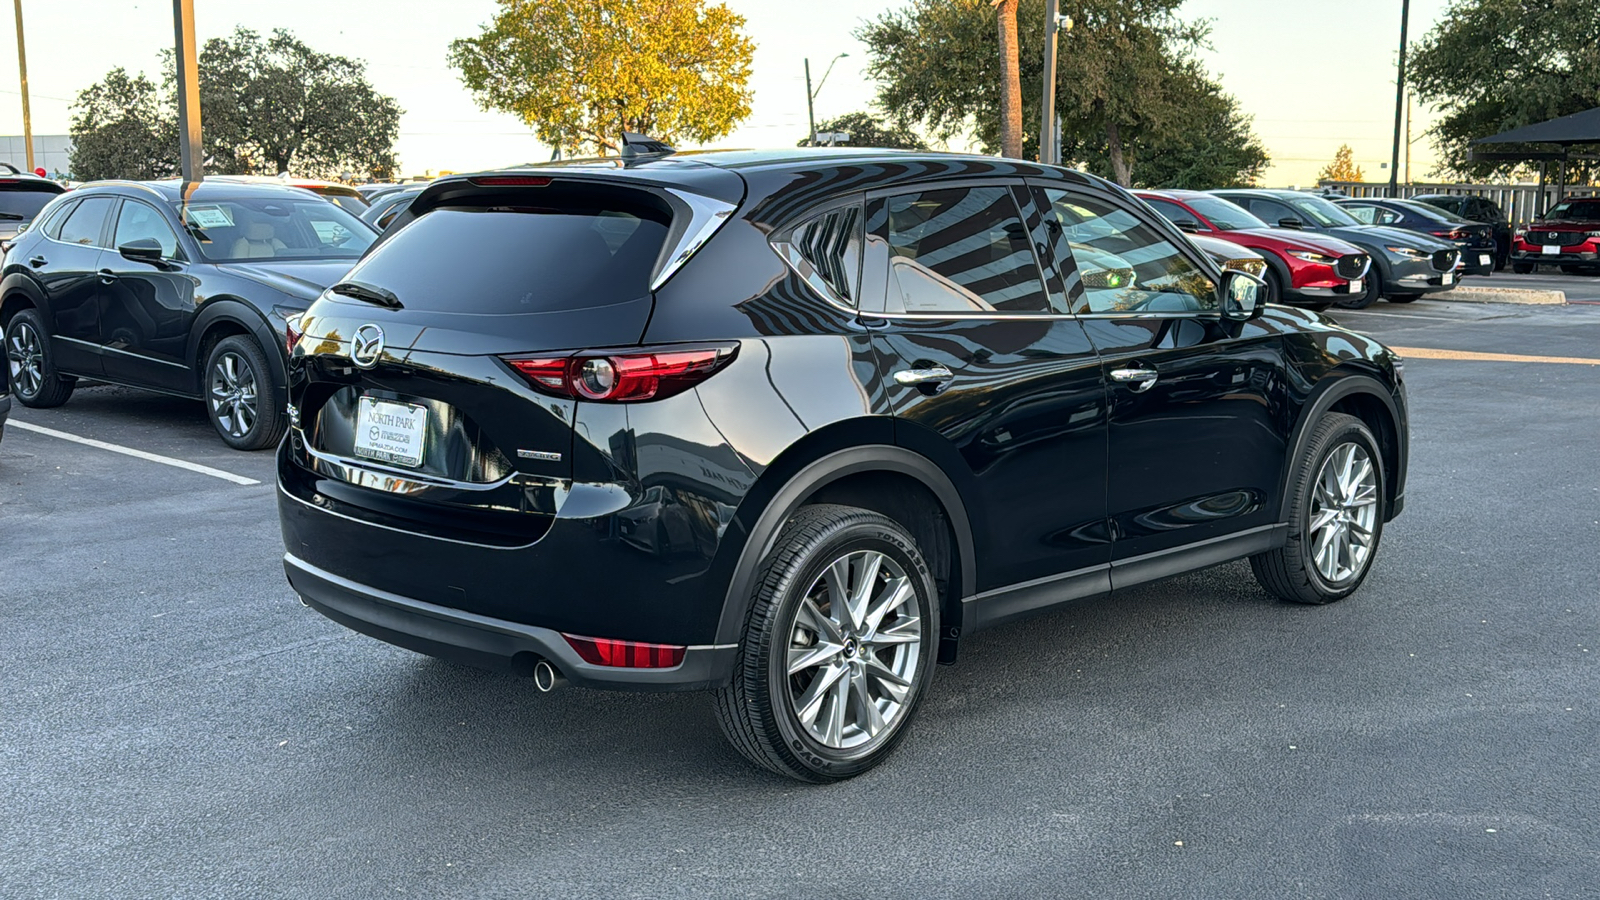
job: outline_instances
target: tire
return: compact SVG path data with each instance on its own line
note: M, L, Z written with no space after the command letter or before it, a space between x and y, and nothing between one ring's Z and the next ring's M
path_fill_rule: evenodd
M76 377L58 374L54 366L47 330L37 310L29 308L18 311L5 326L4 343L9 382L14 395L20 403L31 408L53 408L63 404L71 397L76 385Z
M1375 265L1370 267L1365 279L1365 292L1358 297L1347 298L1336 301L1335 305L1341 308L1350 309L1364 309L1372 305L1382 296L1383 284L1382 277Z
M236 335L219 340L208 355L202 383L210 421L223 441L236 450L257 450L276 446L286 430L285 401L279 388L273 384L268 363L264 353L251 338Z
M1282 282L1281 278L1273 268L1269 265L1262 275L1266 285L1266 296L1262 304L1280 304L1284 302Z
M1536 264L1530 263L1519 263L1512 263L1512 269L1515 274L1530 274L1534 272Z
M732 746L752 762L785 776L814 783L828 783L859 775L880 763L903 738L933 676L939 627L937 595L928 565L911 535L898 523L876 512L832 504L801 507L785 525L763 564L730 683L715 692L716 718ZM875 588L859 613L849 613L852 603L834 600L839 584L850 594L869 576ZM792 659L801 664L791 675L787 663ZM829 578L843 562L842 578ZM877 603L896 603L885 610Z
M1403 294L1391 295L1386 298L1389 302L1402 304L1414 302L1422 297L1422 294L1413 293L1411 294Z
M1290 480L1289 535L1284 547L1251 557L1253 573L1263 588L1286 601L1322 605L1345 598L1360 587L1376 555L1383 529L1386 480L1382 457L1372 433L1359 418L1332 412L1316 424ZM1346 489L1340 472L1348 461L1351 474L1366 472ZM1319 553L1319 545L1332 552Z

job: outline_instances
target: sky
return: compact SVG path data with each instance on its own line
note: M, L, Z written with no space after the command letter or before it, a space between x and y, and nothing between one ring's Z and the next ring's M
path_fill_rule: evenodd
M1186 0L1182 15L1212 20L1211 47L1202 58L1227 91L1236 96L1274 160L1263 181L1272 186L1312 184L1342 142L1349 144L1368 181L1387 180L1395 101L1394 80L1401 0L1341 0L1334 17L1323 0ZM194 0L198 41L225 35L239 25L261 31L286 27L316 49L365 60L373 87L396 98L404 111L397 148L405 174L473 170L548 159L550 154L516 117L480 110L445 60L450 40L474 35L496 14L495 0L283 0ZM876 87L865 75L866 47L852 35L864 22L905 5L907 0L725 0L728 6L746 18L746 32L757 44L750 86L754 93L751 116L715 147L791 147L807 133L803 60L811 58L815 80L837 54L844 53L816 97L816 116L821 119L870 107ZM158 76L160 50L173 44L172 5L164 0L23 0L34 134L66 134L72 97L116 66ZM0 135L22 134L15 43L0 38ZM1432 146L1422 134L1432 116L1420 107L1413 114L1412 178L1423 181L1435 162ZM1413 40L1428 31L1445 11L1446 0L1412 0L1410 30ZM1061 52L1070 53L1071 34L1063 39Z

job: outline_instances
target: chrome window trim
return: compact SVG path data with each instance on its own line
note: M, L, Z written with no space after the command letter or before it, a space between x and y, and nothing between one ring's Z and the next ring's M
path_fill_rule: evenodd
M494 482L467 482L390 467L371 461L350 458L315 450L305 438L303 429L293 429L294 435L300 442L300 448L311 460L310 468L320 474L352 484L402 494L417 493L425 489L438 488L462 491L485 492L500 489L510 483L547 486L559 489L571 483L567 480L543 478L516 471Z
M690 209L690 221L676 244L666 256L667 262L651 281L649 287L652 292L659 290L732 216L738 205L673 188L664 188L666 192Z

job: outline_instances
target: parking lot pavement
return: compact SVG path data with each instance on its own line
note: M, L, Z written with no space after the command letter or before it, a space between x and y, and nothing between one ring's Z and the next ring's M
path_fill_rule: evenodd
M1522 275L1514 273L1509 267L1490 276L1470 276L1462 279L1461 286L1465 288L1508 288L1564 291L1569 302L1600 303L1600 277L1585 275L1568 275L1548 267L1542 267L1533 273Z
M198 405L112 388L87 389L58 411L17 410L16 419L261 480L249 486L16 428L0 444L0 722L0 884L6 897L999 897L1416 898L1592 896L1600 858L1600 815L1593 802L1595 733L1600 732L1600 614L1594 592L1600 548L1600 366L1412 358L1407 365L1413 439L1407 511L1387 529L1371 578L1354 598L1323 608L1274 603L1237 562L971 637L957 667L941 668L908 740L884 766L842 786L806 787L752 770L719 740L706 696L535 691L530 682L453 667L350 633L297 604L282 577L269 454L228 452L209 432ZM1398 346L1538 356L1600 357L1600 307L1494 307L1429 302L1335 313L1339 320Z

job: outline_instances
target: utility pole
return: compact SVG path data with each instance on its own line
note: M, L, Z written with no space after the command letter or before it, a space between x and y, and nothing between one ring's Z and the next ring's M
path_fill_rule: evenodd
M185 200L204 177L201 114L198 92L197 54L193 13L193 0L173 0L175 23L175 39L181 175Z
M15 17L17 37L24 138L27 170L32 173L35 167L34 149L32 139L30 105L25 53L24 27L21 0L14 0Z
M1409 0L1402 0L1402 18L1399 49L1394 137L1390 169L1391 175L1388 196L1392 198L1398 195L1397 189L1402 117L1405 103L1405 68L1409 11Z
M1406 98L1405 129L1405 182L1408 186L1412 183L1410 169L1412 140L1411 135L1412 113L1412 98L1408 91Z
M1057 75L1057 45L1059 0L1046 0L1046 19L1047 39L1045 45L1043 94L1040 139L1040 162L1044 164L1059 164L1055 136L1055 95Z
M808 114L808 129L807 146L816 146L816 130L814 116L814 95L812 90L809 63L809 58L804 58Z

